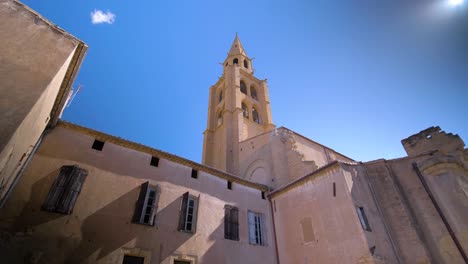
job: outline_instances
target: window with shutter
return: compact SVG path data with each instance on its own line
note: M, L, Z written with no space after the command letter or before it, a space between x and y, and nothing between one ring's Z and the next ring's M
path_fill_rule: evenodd
M159 196L160 191L158 186L153 186L148 183L150 182L144 182L141 186L139 197L137 201L133 218L134 223L142 224L154 226Z
M182 197L181 207L179 215L179 219L178 230L188 232L195 233L196 231L199 202L199 196L198 198L186 192Z
M71 214L85 179L88 173L86 170L82 169L77 166L62 166L59 174L55 180L42 207L43 210L65 214Z
M225 233L225 237L226 239L235 240L239 240L238 231L238 226L239 228L238 221L238 209L229 205L225 205L225 217L224 221Z
M248 213L249 231L249 243L255 245L265 245L266 238L265 235L265 230L264 228L265 226L263 214L253 212L249 211Z

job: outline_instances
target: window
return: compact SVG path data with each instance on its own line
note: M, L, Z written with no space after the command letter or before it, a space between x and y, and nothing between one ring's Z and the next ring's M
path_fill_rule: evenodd
M104 144L104 142L103 141L95 140L92 146L92 149L99 150L97 151L102 151Z
M227 189L232 190L232 182L231 181L227 181Z
M253 99L258 100L257 93L257 92L254 86L251 86L250 88L251 96Z
M223 99L223 92L222 89L219 93L218 100L218 102L221 102Z
M47 211L65 214L71 214L72 211L77 198L80 192L85 179L88 173L87 171L76 166L62 166L59 174L55 180L42 207L42 209Z
M248 213L249 231L249 243L255 245L265 245L265 232L264 225L263 214L253 212L249 211Z
M151 166L158 167L159 163L159 158L154 156L151 158L150 164Z
M194 169L192 169L191 173L191 177L195 179L198 179L198 171Z
M146 258L142 257L134 256L124 255L123 262L121 263L126 264L143 264L145 259Z
M237 64L236 65L238 64L238 59L236 58L234 59L233 60L233 64Z
M253 121L256 122L254 123L260 124L260 121L258 112L255 107L254 109L253 107L252 112Z
M217 126L220 126L223 122L223 118L222 113L223 111L222 110L218 113L217 118Z
M191 262L190 261L178 260L174 260L174 264L191 264Z
M225 206L224 228L224 237L227 239L239 241L239 232L238 213L238 209L229 205Z
M262 199L265 199L265 192L263 191L262 190L261 195Z
M243 113L243 117L247 118L248 120L249 116L249 110L246 104L244 103L241 104L241 105Z
M240 81L240 91L245 94L247 94L247 87L244 81Z
M357 213L363 229L367 231L372 231L369 224L363 207L357 207Z
M333 197L336 197L336 185L334 181L333 184Z
M199 196L198 198L192 195L189 195L189 192L186 192L182 197L182 201L180 210L178 230L188 232L195 233L196 231Z
M156 186L149 185L149 182L144 182L141 186L139 197L137 201L133 218L133 223L143 224L147 225L154 226L155 222L158 201L159 195L158 187Z
M247 60L244 60L244 67L248 69L249 67L248 68L248 64Z

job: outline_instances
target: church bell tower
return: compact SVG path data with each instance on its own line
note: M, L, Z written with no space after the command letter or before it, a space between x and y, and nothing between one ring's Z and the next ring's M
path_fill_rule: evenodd
M275 128L272 119L268 89L266 80L259 80L253 74L252 60L248 57L237 35L236 36L233 43L223 64L223 74L216 83L210 87L207 127L204 133L203 160L203 164L235 175L239 174L239 143L247 139L271 130Z

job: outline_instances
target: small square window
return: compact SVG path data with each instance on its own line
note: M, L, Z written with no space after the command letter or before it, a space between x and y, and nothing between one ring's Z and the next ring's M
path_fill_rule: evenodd
M198 171L194 169L192 169L191 176L192 178L197 179L198 179Z
M227 189L232 190L232 182L231 181L227 181Z
M154 157L154 155L151 159L150 165L156 167L158 167L159 163L159 159L158 157Z
M95 140L92 146L92 149L99 150L97 151L102 151L105 142L97 140Z

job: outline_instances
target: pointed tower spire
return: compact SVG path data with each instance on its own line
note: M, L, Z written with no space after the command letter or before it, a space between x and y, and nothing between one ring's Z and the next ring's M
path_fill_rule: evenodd
M236 35L230 50L228 54L228 56L242 55L247 57L247 56L241 43L237 34L236 32Z

